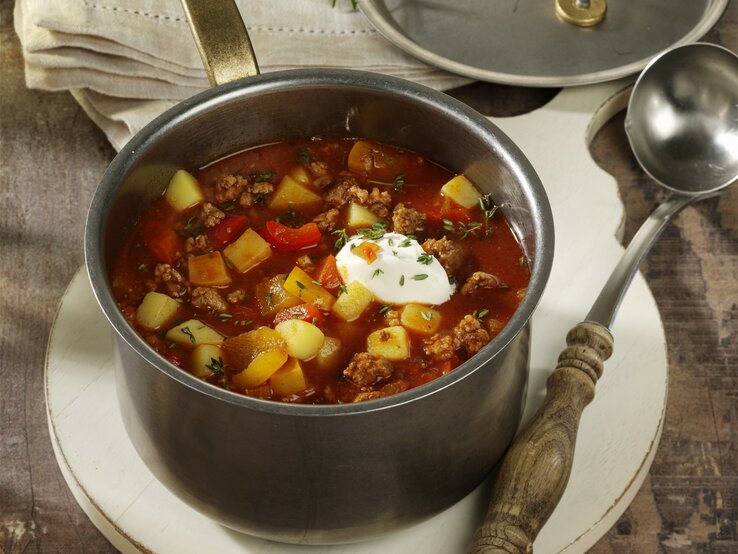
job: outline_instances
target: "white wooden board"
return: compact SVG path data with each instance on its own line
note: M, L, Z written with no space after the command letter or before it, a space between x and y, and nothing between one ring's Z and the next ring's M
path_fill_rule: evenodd
M74 277L63 299L49 342L46 372L47 413L54 450L63 473L76 499L97 527L120 551L165 553L244 552L255 554L316 552L314 548L268 542L225 529L189 508L158 483L138 457L128 440L119 416L112 372L111 332L93 297L83 270ZM531 371L525 421L544 398L545 382L563 345L566 331L583 318L622 251L616 238L623 215L614 180L593 163L586 145L603 123L626 104L628 82L620 82L564 90L545 107L523 116L493 120L525 151L544 182L553 208L556 231L556 252L550 282L534 317ZM658 310L643 278L637 275L614 326L615 350L597 387L596 398L583 414L570 482L561 502L533 546L538 554L583 552L596 542L617 520L639 489L653 460L660 436L666 399L667 365L664 334ZM409 553L446 554L465 551L485 510L488 482L460 502L438 515L411 528L367 542L318 549L329 554Z

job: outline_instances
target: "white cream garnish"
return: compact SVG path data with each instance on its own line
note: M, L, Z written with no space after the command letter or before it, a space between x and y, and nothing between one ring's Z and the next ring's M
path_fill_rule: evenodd
M399 304L416 303L428 305L439 305L449 300L455 289L439 261L425 252L417 241L398 233L387 233L378 239L365 239L358 235L351 237L345 246L336 255L337 268L346 284L357 280L370 290L378 301L391 304ZM364 243L369 243L380 247L373 252L376 258L370 263L360 254L365 247L359 248Z

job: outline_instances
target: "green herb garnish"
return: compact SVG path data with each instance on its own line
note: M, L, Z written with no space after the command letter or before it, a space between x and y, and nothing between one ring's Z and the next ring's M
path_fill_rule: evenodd
M366 228L357 230L357 232L363 239L370 240L377 240L381 239L384 235L386 231L387 227L387 223L382 221L378 221L373 223L371 228Z
M417 281L424 280L428 278L428 274L416 274L411 277L412 279Z
M481 310L472 312L472 316L478 320L482 320L489 312L489 310L485 309Z
M255 171L251 172L250 177L252 182L256 183L257 182L267 182L271 180L276 174L274 171L268 170L266 171Z
M345 229L339 229L332 232L333 235L337 235L338 237L334 244L335 250L339 250L345 246L349 239L348 235Z
M396 192L404 192L405 182L405 175L401 173L394 178L393 183L393 187Z
M314 156L312 155L307 147L303 147L297 152L296 157L296 162L301 165L306 165L314 160Z
M373 273L371 279L373 279L381 274L382 274L385 272L381 269L376 269Z
M217 360L211 357L211 363L205 366L214 373L225 373L225 369L224 362L220 356Z
M196 340L192 332L188 326L186 326L181 328L181 332L187 336L188 336L192 344L196 343Z
M399 281L399 285L402 286L404 286L405 280L404 274L403 276L402 274Z
M417 262L424 265L430 265L434 259L431 255L427 253L423 253L417 258Z
M390 309L390 305L384 304L379 308L379 314L383 315L387 313Z
M147 264L143 263L142 263L136 268L140 271L144 271L147 270Z

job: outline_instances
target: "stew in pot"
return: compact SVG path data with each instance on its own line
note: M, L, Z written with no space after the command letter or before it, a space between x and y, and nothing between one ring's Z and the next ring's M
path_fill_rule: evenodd
M266 145L228 156L192 174L178 170L164 192L135 223L110 271L113 293L126 319L161 356L209 383L257 398L300 403L347 403L382 398L424 384L448 372L479 351L503 328L523 298L529 279L528 262L498 206L463 175L456 175L412 152L360 139L315 139Z

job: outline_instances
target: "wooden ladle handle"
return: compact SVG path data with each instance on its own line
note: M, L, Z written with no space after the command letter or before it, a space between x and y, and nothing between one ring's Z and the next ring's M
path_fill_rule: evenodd
M471 553L530 553L535 538L559 502L570 476L579 421L583 410L594 397L596 383L603 371L603 364L612 354L613 340L609 331L598 323L582 322L571 329L567 335L567 347L560 354L556 368L547 380L547 392L544 402L529 424L516 438L505 456L493 487L489 509L484 522L476 534Z

